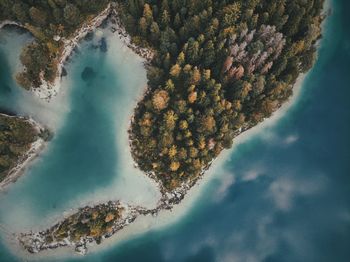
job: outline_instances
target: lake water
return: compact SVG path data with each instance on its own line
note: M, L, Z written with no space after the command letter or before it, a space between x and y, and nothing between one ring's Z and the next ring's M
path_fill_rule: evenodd
M350 2L345 0L334 0L332 16L328 19L317 63L306 79L297 100L282 118L272 124L265 125L261 130L238 144L212 172L210 181L205 184L190 210L177 222L163 228L151 230L116 245L111 245L84 257L60 258L40 261L205 261L348 261L350 256L350 109L350 18L347 13L350 9ZM81 45L81 54L76 54L68 67L68 77L64 81L61 94L51 105L41 103L16 87L9 76L17 68L15 45L8 46L2 41L0 45L1 73L0 106L24 112L28 110L39 119L57 130L55 138L40 158L21 179L6 192L0 195L0 222L13 231L47 224L65 210L95 199L99 201L110 198L122 198L133 203L146 203L151 206L157 195L151 183L129 165L130 157L125 142L127 119L133 106L142 93L145 77L140 60L118 45L109 43L107 54L91 48L91 41ZM4 244L0 246L0 261L22 261L9 251ZM95 72L93 77L85 81L80 77L87 65ZM18 49L29 37L22 34L18 44Z

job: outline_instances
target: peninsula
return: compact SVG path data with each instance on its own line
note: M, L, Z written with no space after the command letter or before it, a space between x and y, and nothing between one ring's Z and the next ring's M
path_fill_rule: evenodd
M13 10L1 15L0 19L14 21L30 31L36 40L23 50L21 58L26 70L17 76L17 82L27 89L45 88L45 82L53 83L60 72L60 67L67 57L64 47L67 46L67 39L79 39L83 25L91 21L90 30L104 21L95 17L110 18L115 24L115 30L133 50L147 58L146 66L148 81L148 86L144 96L138 103L132 118L129 133L131 152L137 166L158 184L162 197L157 207L151 210L140 207L133 207L119 201L114 201L92 207L84 207L47 230L20 234L17 238L28 251L33 252L65 246L73 246L78 252L85 253L87 243L94 242L98 243L114 234L134 220L137 216L151 214L155 215L163 209L170 209L181 201L187 192L201 177L223 150L232 147L233 139L239 134L263 121L282 106L293 93L293 87L299 75L307 72L314 64L317 53L317 41L321 36L321 24L325 17L322 12L324 0L273 0L269 1L253 0L220 1L186 0L161 1L139 0L98 1L76 1L72 4L61 0L42 1L36 6L28 6L30 1L15 1L16 5L0 6L2 10ZM5 5L11 1L2 1L0 5ZM87 2L91 5L82 5Z
M49 131L41 126L32 119L22 117L12 116L0 113L0 191L19 177L25 166L31 159L35 157L45 141L49 140L51 135Z

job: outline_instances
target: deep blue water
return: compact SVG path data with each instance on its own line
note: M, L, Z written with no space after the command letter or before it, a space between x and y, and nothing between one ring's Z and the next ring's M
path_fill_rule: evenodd
M243 143L237 145L228 158L217 170L212 180L208 183L194 206L179 222L161 230L154 230L104 251L73 259L58 259L57 261L181 261L189 262L234 261L263 261L267 262L280 261L349 261L350 253L350 70L350 2L345 0L334 1L332 16L328 19L325 33L319 53L319 60L305 81L299 99L276 124L267 127ZM0 261L18 261L5 248L0 246ZM96 120L104 122L98 109ZM93 89L85 93L98 95Z

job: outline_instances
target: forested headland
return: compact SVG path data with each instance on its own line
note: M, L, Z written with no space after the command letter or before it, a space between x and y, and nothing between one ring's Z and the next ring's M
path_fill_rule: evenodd
M143 100L138 103L130 131L133 157L143 171L153 173L169 192L184 183L196 180L224 148L231 148L234 136L266 119L291 96L293 87L299 75L308 71L316 60L316 41L321 37L321 29L323 0L273 0L269 1L253 0L225 0L221 1L203 0L175 0L171 1L132 0L123 2L121 14L125 25L135 43L156 50L156 55L147 68L148 90Z

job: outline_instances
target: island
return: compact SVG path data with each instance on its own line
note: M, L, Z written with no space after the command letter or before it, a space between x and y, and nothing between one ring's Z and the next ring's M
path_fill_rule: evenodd
M170 209L181 201L189 190L193 187L223 150L231 148L235 137L271 116L293 93L293 88L299 76L308 72L315 62L317 54L317 42L321 37L321 26L325 16L323 12L324 0L275 0L267 1L255 0L217 1L190 0L155 1L149 0L88 1L77 1L73 4L63 0L40 1L36 5L17 0L15 5L4 6L11 1L1 1L1 10L11 10L0 17L15 22L30 31L36 40L24 49L20 59L27 69L17 76L17 82L27 89L46 89L45 82L54 84L69 53L83 34L101 24L107 18L115 24L115 30L129 47L146 59L145 65L147 72L148 86L143 97L138 103L131 120L129 132L131 153L138 167L158 184L162 197L155 209L136 207L116 201L80 209L47 230L18 234L18 240L28 251L33 252L65 246L73 246L79 253L86 253L86 243L94 242L98 244L135 220L137 216L152 214L157 215L161 210Z

